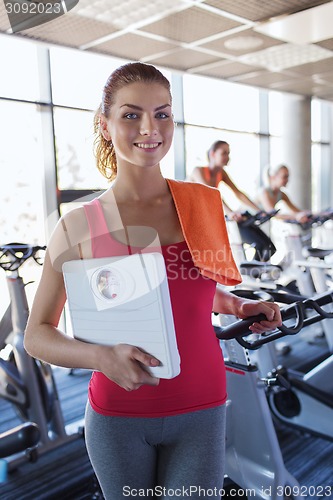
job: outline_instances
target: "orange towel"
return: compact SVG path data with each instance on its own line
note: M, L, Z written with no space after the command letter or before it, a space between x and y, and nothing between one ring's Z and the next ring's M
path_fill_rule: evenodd
M234 285L240 283L242 279L236 265L231 250L225 220L220 192L216 189L197 183L167 179L168 184L174 201L184 236L191 254L194 263L199 269L201 274L218 282L225 285Z

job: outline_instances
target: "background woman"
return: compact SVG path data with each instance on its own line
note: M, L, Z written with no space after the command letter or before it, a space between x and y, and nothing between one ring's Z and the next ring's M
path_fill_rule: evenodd
M208 158L209 162L207 166L195 167L188 179L194 182L199 182L217 188L221 182L224 182L234 193L241 203L245 205L255 212L260 212L262 209L234 184L230 177L225 170L230 158L230 147L228 143L222 140L218 140L212 144L208 151ZM243 225L244 217L241 212L232 210L223 200L224 210L227 216L237 222L241 238L243 242L255 247L255 253L252 259L266 261L274 254L276 250L274 245L268 236L257 226L252 225L248 226Z
M308 211L301 210L292 202L284 190L288 183L289 179L289 168L283 164L280 164L274 167L269 167L266 172L265 185L259 193L257 200L258 204L262 207L263 210L268 211L274 210L277 205L281 202L287 207L288 211L285 213L278 213L275 217L284 220L295 218L299 223L305 222L308 218Z

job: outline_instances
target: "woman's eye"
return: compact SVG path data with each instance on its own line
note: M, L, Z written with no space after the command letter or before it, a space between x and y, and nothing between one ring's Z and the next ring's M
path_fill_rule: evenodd
M125 113L125 118L130 119L134 119L138 117L139 116L135 113L127 113L126 115Z
M163 112L159 112L156 116L156 118L163 119L168 118L169 116L169 115Z

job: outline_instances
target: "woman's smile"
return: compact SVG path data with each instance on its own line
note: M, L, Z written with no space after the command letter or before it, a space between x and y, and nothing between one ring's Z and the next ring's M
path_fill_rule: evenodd
M159 142L151 142L153 143L147 142L139 142L133 144L140 149L144 150L149 153L154 151L163 143Z

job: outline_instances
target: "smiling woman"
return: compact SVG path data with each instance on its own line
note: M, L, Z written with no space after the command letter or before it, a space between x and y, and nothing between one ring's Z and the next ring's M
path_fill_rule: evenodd
M236 315L240 318L264 313L267 319L250 327L254 333L273 329L281 322L279 308L274 304L243 299L229 293L215 285L239 283L240 277L231 254L219 191L197 183L182 182L163 178L159 164L171 147L174 129L169 81L155 67L140 63L129 63L119 68L109 77L103 91L102 101L95 118L97 168L113 183L102 195L69 212L60 219L49 242L42 275L30 316L25 336L25 346L31 355L55 365L92 369L86 415L85 434L88 453L106 499L121 500L126 486L136 490L161 487L171 491L196 485L206 491L218 491L223 487L224 465L226 378L223 357L211 323L211 311ZM115 333L119 332L119 343L114 345L83 342L60 331L57 327L66 299L62 268L63 263L73 260L114 257L126 259L128 254L160 253L165 265L181 367L180 374L170 379L154 377L162 362L148 352L150 343L156 340L148 335L155 331L160 317L149 317L145 309L137 308L137 321L133 322L133 333L147 336L147 351L123 342L118 320L108 326ZM87 329L88 310L79 318ZM133 313L134 300L125 306ZM212 204L220 209L211 211Z
M128 163L145 166L145 162L152 166L157 165L170 149L173 136L174 126L171 110L171 97L167 89L157 83L151 83L149 95L147 92L147 84L140 82L135 82L119 90L111 113L100 115L100 122L101 131L105 140L113 144L118 162L124 160ZM143 155L136 155L137 150L145 151ZM140 106L135 104L139 102Z
M117 175L117 162L112 160L109 166L108 160L115 156L116 149L119 159L127 138L131 142L132 146L154 152L158 150L159 156L158 162L163 158L170 148L172 140L174 127L171 106L172 101L169 81L159 72L155 73L148 64L146 69L139 64L138 68L142 73L135 79L130 72L126 76L120 73L120 69L115 71L109 78L104 88L104 99L95 117L95 132L97 132L96 153L98 167L104 176L112 180ZM151 92L147 93L147 84L150 80ZM117 95L117 106L113 106L115 97ZM111 107L112 109L112 121L111 118ZM101 134L97 134L100 129Z

